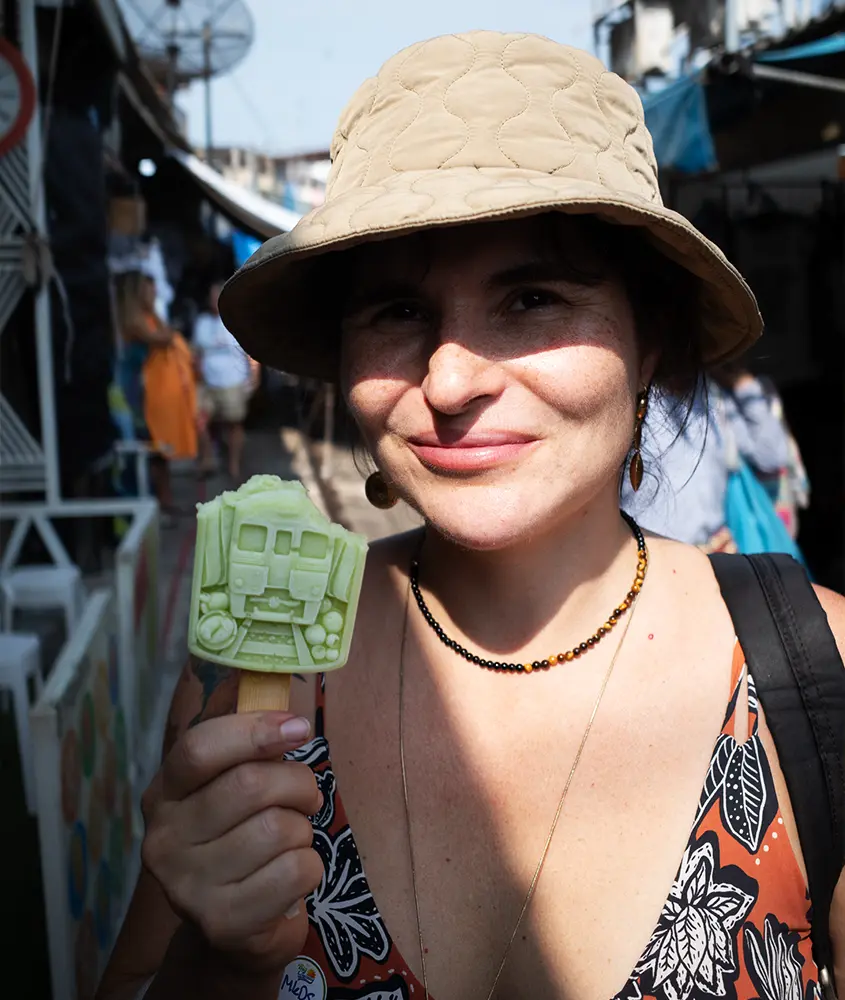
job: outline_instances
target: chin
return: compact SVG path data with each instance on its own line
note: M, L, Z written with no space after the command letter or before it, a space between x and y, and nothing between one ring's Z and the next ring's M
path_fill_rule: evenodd
M532 538L551 528L556 518L556 511L538 503L537 490L532 490L530 494L506 489L466 485L446 490L433 490L412 503L425 520L430 529L464 549L479 551L504 550Z

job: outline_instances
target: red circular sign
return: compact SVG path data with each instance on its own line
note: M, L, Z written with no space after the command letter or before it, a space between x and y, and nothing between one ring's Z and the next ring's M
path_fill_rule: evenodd
M4 156L23 139L34 112L36 99L36 87L30 70L20 53L7 39L0 37L0 157Z

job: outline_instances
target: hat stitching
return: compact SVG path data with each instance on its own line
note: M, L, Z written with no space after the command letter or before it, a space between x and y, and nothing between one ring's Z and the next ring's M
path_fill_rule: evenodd
M608 136L607 143L602 147L594 150L595 163L596 173L600 184L607 186L606 180L599 163L599 155L606 152L611 148L613 141L613 137L609 119L599 99L598 92L598 83L602 73L595 81L593 89L593 95L596 105L608 128Z
M508 50L516 41L520 41L525 38L524 34L512 39L500 52L500 63L502 71L509 76L523 88L526 94L525 104L520 110L501 121L496 133L496 145L503 156L517 168L521 165L509 155L502 146L500 137L503 129L507 123L514 120L522 115L531 107L531 89L509 69L505 66L505 57Z
M416 185L424 178L420 177L414 180L411 184L410 189L414 194L427 197L429 201L429 207L435 203L435 198L431 193L418 191Z
M557 95L571 89L580 81L582 72L580 61L576 58L574 59L575 69L575 77L567 86L561 87L554 91L550 98L550 109L552 116L563 132L570 144L572 151L571 158L567 161L562 163L550 173L555 173L568 167L574 162L578 154L577 146L568 130L555 109L555 99Z
M600 169L598 158L600 153L604 153L612 148L614 136L613 124L609 115L599 94L600 85L605 76L609 75L606 71L602 71L595 77L593 88L593 96L598 110L604 120L607 130L608 140L604 147L594 150L596 161L596 169L600 181L603 185L606 181ZM633 176L624 147L623 154L627 171Z
M461 121L465 129L465 139L459 148L439 163L436 169L441 169L447 164L449 160L459 155L462 150L469 144L472 130L468 121L461 115L451 110L447 104L450 89L471 72L476 63L478 56L478 48L475 43L469 42L473 51L472 59L467 68L450 82L443 94L441 101L443 107L446 112ZM450 37L458 38L457 34ZM458 40L465 41L463 38Z
M652 179L640 168L633 165L630 159L627 145L631 138L637 134L640 128L640 124L637 120L634 125L626 129L625 133L622 139L621 146L627 170L635 182L638 183L638 178L642 178L645 182L650 192L649 200L653 202L656 196L655 188L652 183Z
M398 65L394 74L394 80L402 89L417 98L417 108L416 112L409 122L394 136L387 154L387 162L394 174L403 172L393 164L393 151L398 141L405 132L412 127L419 117L423 109L424 101L420 94L412 87L408 87L401 78L401 74L407 62L418 52L423 50L428 42L410 50L404 60ZM371 162L371 153L369 157L365 179L369 173Z
M359 128L355 141L356 147L367 155L367 163L362 182L362 187L366 185L366 181L372 165L372 151L367 149L360 144L360 137L362 129ZM376 77L374 92L368 109L362 119L363 120L370 118L372 113L381 88L381 74Z

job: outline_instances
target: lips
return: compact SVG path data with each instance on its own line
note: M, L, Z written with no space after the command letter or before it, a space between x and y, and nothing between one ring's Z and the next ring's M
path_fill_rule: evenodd
M426 434L409 439L408 445L423 465L437 471L468 472L488 470L511 463L536 445L537 439L531 436L510 431L487 431L462 434Z

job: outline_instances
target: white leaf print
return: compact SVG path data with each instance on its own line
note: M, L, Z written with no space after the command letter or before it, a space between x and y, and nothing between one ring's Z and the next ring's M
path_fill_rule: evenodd
M677 935L674 929L667 936L664 947L658 952L654 978L657 987L671 976L679 964L679 959Z
M683 895L683 901L688 906L695 906L699 904L703 896L707 890L708 884L706 864L706 859L702 858L698 866L693 875L685 885Z
M778 921L776 916L770 914L765 918L763 935L754 927L749 925L744 928L744 942L746 958L750 974L760 993L760 1000L803 1000L804 990L802 979L803 958L798 949L799 934Z
M395 974L385 981L375 984L365 985L360 988L344 989L339 988L331 990L331 997L335 1000L408 1000L409 996L408 985L399 974Z
M736 905L736 899L732 895L715 892L710 894L708 898L708 910L719 918L724 918L730 915L735 911Z
M356 974L362 955L366 955L378 962L386 958L390 948L390 941L366 879L351 829L346 825L335 838L323 831L315 828L313 847L324 862L324 873L320 884L307 901L309 916L319 933L327 954L337 976L347 981Z
M284 759L288 761L294 761L304 763L313 769L318 766L329 761L330 757L327 741L322 737L316 737L300 747L285 754Z
M736 868L719 868L718 837L707 831L697 843L688 847L657 927L634 973L642 982L644 995L654 995L663 1000L689 1000L694 996L726 996L726 984L735 978L737 971L736 938L734 931L753 906L755 897L747 889L756 888L756 884Z
M705 952L706 942L704 923L701 914L693 903L678 920L677 925L678 950L684 957L685 963L693 974L697 973L703 956Z
M693 828L696 829L712 803L718 796L723 786L725 773L729 762L737 746L735 739L730 734L722 734L717 740L704 783L701 797Z
M729 761L722 787L722 816L729 832L753 854L759 849L767 800L766 774L762 747L758 736L753 736L741 745L737 746Z
M748 705L750 713L757 713L759 710L759 705L755 682L749 672L748 679Z

